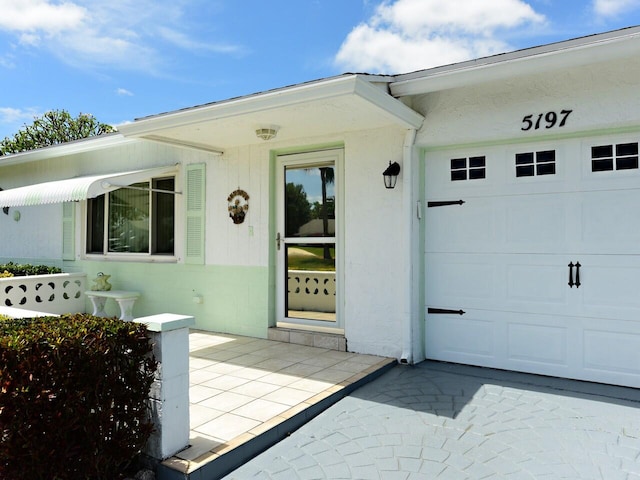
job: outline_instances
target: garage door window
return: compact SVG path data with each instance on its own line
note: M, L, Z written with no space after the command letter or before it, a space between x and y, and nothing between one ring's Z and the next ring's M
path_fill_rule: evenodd
M451 159L451 181L471 180L478 179L484 179L486 172L486 160L484 156L475 156L475 157Z
M628 143L612 145L604 145L592 147L592 172L619 170L638 169L638 142L633 143Z
M526 177L546 175L553 175L556 173L555 166L555 150L548 150L545 151L517 153L515 157L516 171L516 177Z

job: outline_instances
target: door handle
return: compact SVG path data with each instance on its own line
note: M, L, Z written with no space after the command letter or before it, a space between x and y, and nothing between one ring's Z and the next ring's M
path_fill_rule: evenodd
M574 265L571 261L568 265L569 269L569 280L568 285L572 288L574 284L573 277L573 269Z
M571 261L568 265L569 269L569 280L568 284L571 288L575 285L577 289L581 285L580 278L580 269L581 265L578 260L574 265ZM573 268L575 266L576 270L575 275L575 281L574 283Z
M277 250L280 250L281 244L281 236L280 232L278 232L276 238L276 242Z

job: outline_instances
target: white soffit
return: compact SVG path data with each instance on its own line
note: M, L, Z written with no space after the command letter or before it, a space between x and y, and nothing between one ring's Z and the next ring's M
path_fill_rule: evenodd
M517 51L396 76L394 82L390 83L391 94L395 97L416 95L448 89L463 87L475 84L575 67L640 55L640 26L624 29Z
M0 191L0 207L7 207L30 206L86 200L135 183L147 180L153 177L175 174L177 168L172 166L149 169L79 177L42 183Z
M396 125L406 128L420 128L424 117L388 94L384 88L372 84L368 77L379 83L380 78L353 74L285 88L141 119L118 127L120 132L128 137L144 138L212 150L262 142L256 138L255 131L261 124L275 124L279 126L278 139L293 139L391 125Z

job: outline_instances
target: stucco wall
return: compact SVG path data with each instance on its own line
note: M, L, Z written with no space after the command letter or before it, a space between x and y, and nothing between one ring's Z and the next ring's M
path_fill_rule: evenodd
M410 287L407 274L407 267L410 253L402 248L406 228L403 204L403 177L401 172L396 188L390 191L384 188L382 173L390 161L397 161L402 164L402 148L406 131L397 128L366 132L350 135L345 139L345 325L345 333L350 351L385 355L399 358L402 346L402 330L405 311L403 300L405 290Z
M544 137L615 128L617 129L637 125L640 106L640 97L637 93L637 80L640 76L640 59L635 58L620 62L601 63L568 70L554 71L520 78L514 66L514 77L508 80L426 94L415 99L412 107L426 116L425 122L417 137L417 144L429 148L451 145L459 145L479 142L486 143L500 141L526 141ZM543 128L545 121L541 121L541 128L522 132L523 116L532 114L534 122L540 113L554 111L559 113L563 109L573 110L564 127Z

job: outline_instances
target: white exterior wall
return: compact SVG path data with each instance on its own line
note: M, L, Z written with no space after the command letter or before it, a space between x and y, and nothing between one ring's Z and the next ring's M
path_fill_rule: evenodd
M62 206L58 204L36 207L22 207L10 208L8 216L0 212L0 258L8 257L19 263L31 258L46 259L51 259L56 263L61 260L62 244ZM20 218L19 222L14 220L14 212L19 212ZM59 221L52 221L52 219L59 219Z
M406 289L410 288L407 270L410 253L403 248L406 229L403 205L403 180L401 171L395 190L387 190L384 186L382 173L390 161L396 161L403 165L402 148L406 131L398 128L350 134L345 139L345 289L345 334L349 351L382 355L399 358L402 350L403 328L406 313L404 301Z
M516 71L510 80L426 94L414 100L413 108L425 115L426 119L415 143L426 148L468 144L479 142L486 143L508 140L526 141L548 136L553 136L615 128L616 129L637 125L640 108L640 97L637 93L637 80L640 76L640 59L629 60L585 66L567 71L554 71L526 77L518 77ZM521 130L523 116L532 114L535 122L538 114L553 111L558 113L563 109L573 110L565 126L548 129L542 128L525 132Z
M267 266L269 259L269 213L270 165L269 149L275 145L271 142L263 145L256 145L226 150L223 156L215 157L207 162L206 183L207 194L206 203L206 249L205 260L207 264L234 266ZM249 196L249 209L243 223L235 225L229 216L227 199L229 194L238 189L244 190Z

